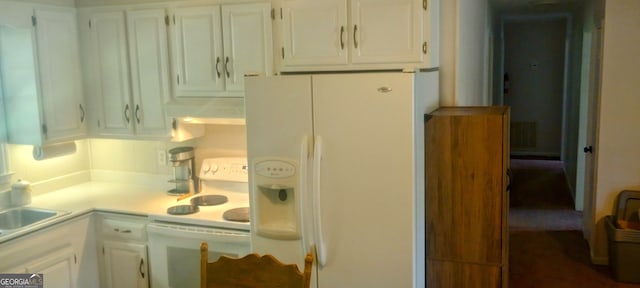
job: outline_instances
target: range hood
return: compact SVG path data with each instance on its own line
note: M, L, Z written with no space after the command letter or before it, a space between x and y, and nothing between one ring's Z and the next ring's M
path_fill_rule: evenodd
M244 105L244 98L232 97L213 97L207 99L179 100L167 102L165 106L167 116L173 118L184 120L184 122L208 124L240 124L244 125L245 112Z

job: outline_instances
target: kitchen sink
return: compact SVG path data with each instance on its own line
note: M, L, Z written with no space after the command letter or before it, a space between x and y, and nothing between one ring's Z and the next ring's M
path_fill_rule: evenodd
M4 235L18 230L24 228L67 214L69 212L29 207L18 207L6 210L0 212L0 235Z

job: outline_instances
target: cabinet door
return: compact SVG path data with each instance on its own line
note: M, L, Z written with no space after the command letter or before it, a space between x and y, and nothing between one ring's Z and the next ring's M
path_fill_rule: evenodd
M83 101L79 54L77 25L74 11L68 10L39 10L35 10L34 22L36 26L37 48L40 82L40 89L45 126L43 130L46 141L61 139L75 139L85 135L85 109Z
M175 80L175 97L210 97L216 92L224 91L223 62L222 32L219 6L199 6L197 7L181 7L175 9L173 21L173 47L172 52L175 69L174 74Z
M423 16L424 12L422 0L351 0L351 11L352 23L350 31L350 37L353 41L351 46L352 56L352 63L356 64L377 63L393 63L420 62L423 58Z
M137 135L155 135L159 136L170 135L165 115L164 104L169 98L169 71L167 47L167 31L165 21L166 13L164 9L153 9L147 10L131 11L127 13L131 78L133 101L133 118Z
M348 64L348 47L350 41L348 36L346 0L333 0L321 1L298 0L294 1L283 1L282 6L283 36L283 66L325 65Z
M107 287L120 288L148 287L148 281L147 254L146 245L133 243L121 242L104 241L104 265L107 281Z
M104 135L117 134L133 134L132 117L132 108L130 93L127 52L127 43L124 11L96 13L90 17L91 28L91 47L94 64L94 79L91 97L97 102L100 115L98 124L100 133Z
M77 265L75 253L71 247L66 247L41 257L37 260L26 265L28 273L43 273L43 283L45 288L49 287L53 288L62 287L67 287L71 288L76 287L75 275L74 271L78 270L73 266Z
M226 91L244 91L244 74L250 74L271 75L273 70L272 33L271 29L270 8L270 3L259 3L255 4L229 5L222 6L222 19L224 51L224 68L226 80Z

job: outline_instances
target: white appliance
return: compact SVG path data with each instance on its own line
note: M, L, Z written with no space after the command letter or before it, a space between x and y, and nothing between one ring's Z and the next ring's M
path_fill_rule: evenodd
M189 205L194 197L216 195L226 198L226 202L209 206L198 206L198 211L192 214L180 215L163 214L159 215L150 215L151 223L147 225L147 231L149 238L149 258L151 269L151 287L158 288L200 288L200 246L202 242L208 242L209 248L209 259L216 260L219 256L224 255L235 257L247 255L250 251L250 243L249 222L228 220L226 212L249 208L249 202L247 178L247 158L210 158L203 160L199 176L202 182L201 193L175 203L180 206Z
M253 252L273 254L283 261L303 267L303 258L307 251L316 251L313 287L425 287L424 156L424 115L438 108L438 71L427 72L407 73L396 72L275 76L269 77L247 77L245 97L251 207L251 239Z

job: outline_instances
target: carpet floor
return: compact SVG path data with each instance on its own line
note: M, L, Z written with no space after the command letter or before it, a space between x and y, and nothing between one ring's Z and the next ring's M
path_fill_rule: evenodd
M509 227L510 231L509 268L509 287L514 288L544 287L549 288L562 287L601 288L640 288L640 284L619 283L612 278L608 266L591 265L588 245L582 234L582 213L573 210L573 201L567 184L562 162L553 160L511 159L511 166L513 175L510 199Z

